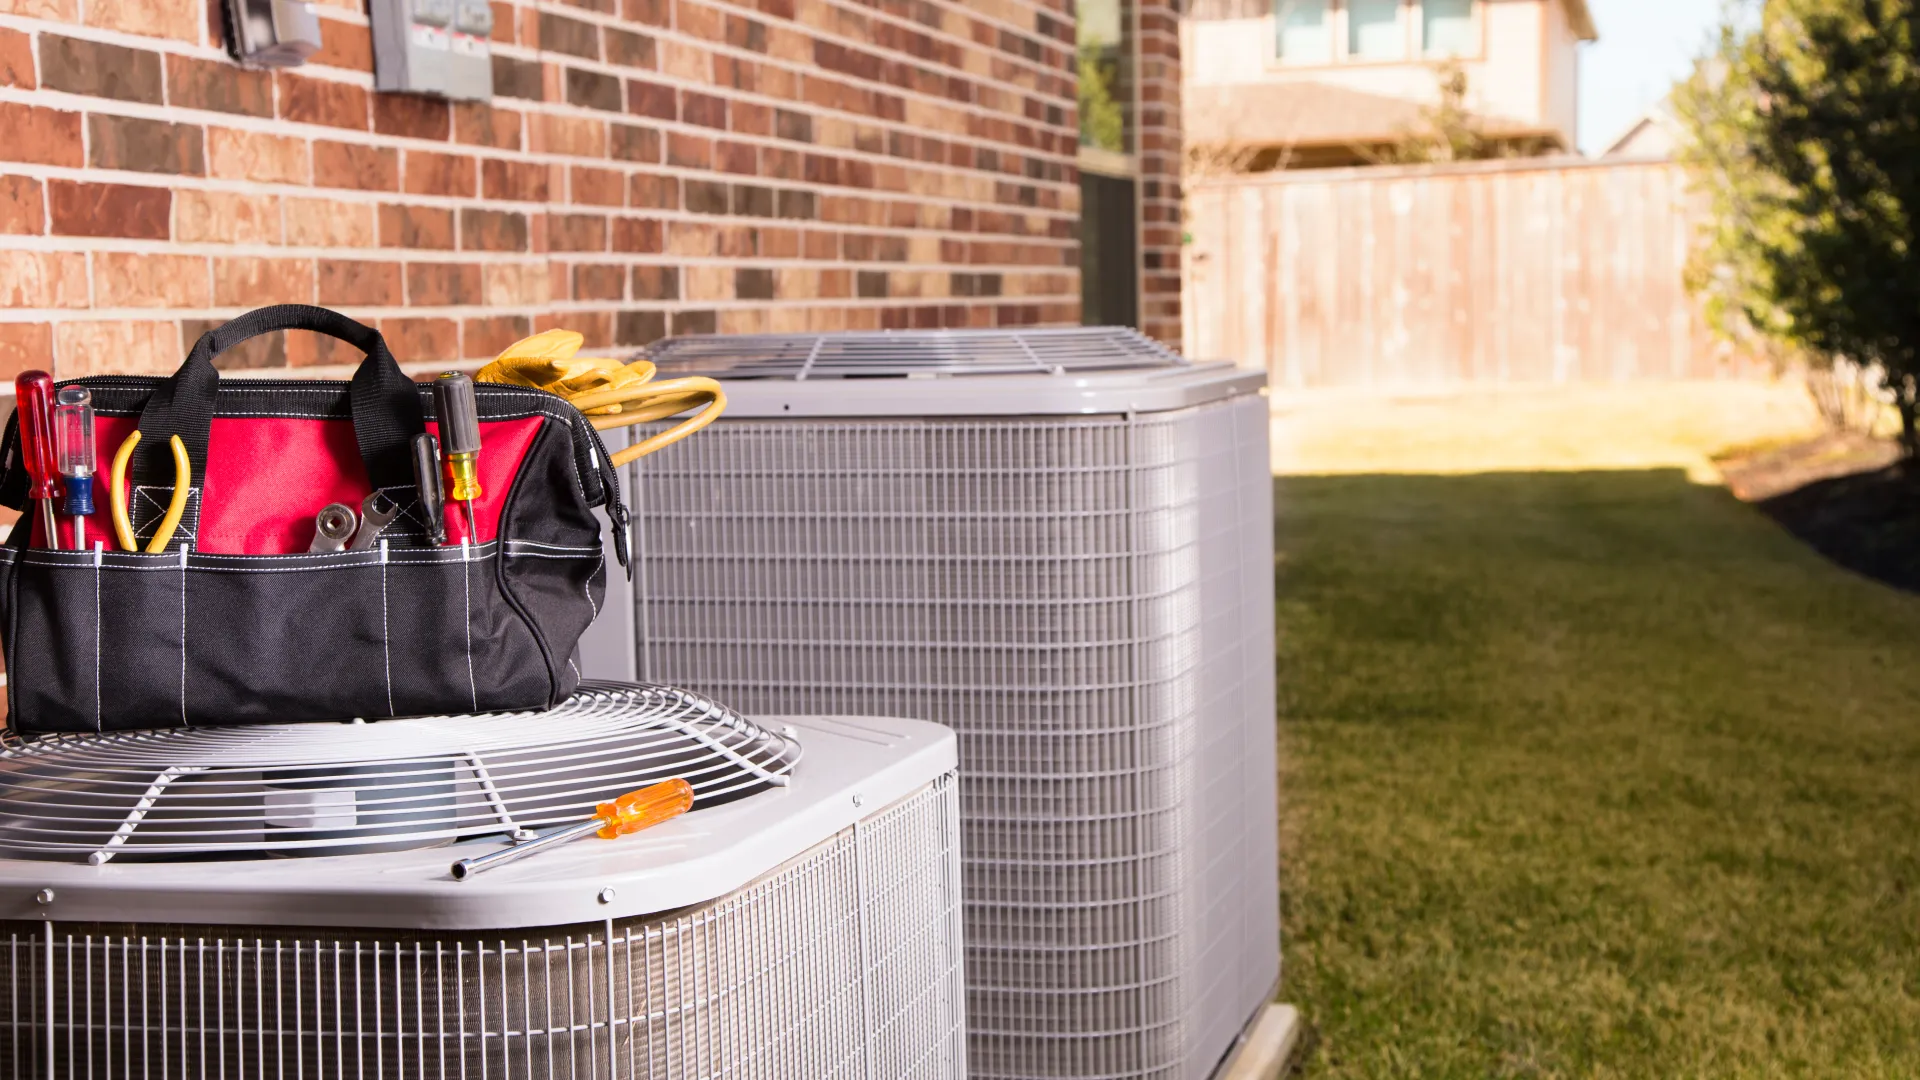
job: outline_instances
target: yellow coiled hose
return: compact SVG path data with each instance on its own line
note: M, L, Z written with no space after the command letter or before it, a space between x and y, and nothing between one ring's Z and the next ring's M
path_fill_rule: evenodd
M612 465L622 466L695 433L717 419L726 406L725 392L717 381L703 377L687 377L653 382L656 366L645 360L626 363L614 358L575 358L585 339L577 332L553 329L514 343L474 376L477 382L517 385L545 390L567 399L601 431L664 419L697 408L702 410L676 425L612 455Z

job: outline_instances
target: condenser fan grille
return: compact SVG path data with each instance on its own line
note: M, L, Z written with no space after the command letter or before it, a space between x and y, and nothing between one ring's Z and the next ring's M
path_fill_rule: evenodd
M0 735L0 856L104 862L115 857L243 858L264 855L338 854L411 848L580 820L600 801L677 776L694 786L697 810L783 783L799 757L799 745L787 735L766 731L704 697L662 686L586 683L568 702L548 712L390 720L372 723L272 725L46 737L31 741Z
M859 332L675 337L650 345L646 355L666 375L785 379L1030 374L1048 374L1189 366L1188 361L1140 332L1116 326L1050 329Z

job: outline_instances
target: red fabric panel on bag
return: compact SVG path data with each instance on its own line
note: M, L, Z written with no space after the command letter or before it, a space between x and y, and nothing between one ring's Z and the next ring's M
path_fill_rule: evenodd
M358 509L370 491L350 421L285 418L215 418L212 423L196 551L225 554L287 554L305 552L314 538L314 517L327 504L340 501ZM495 538L508 491L546 418L536 417L480 423L483 447L478 464L483 494L474 504L478 543ZM95 497L97 512L88 522L89 548L95 539L115 545L107 488L113 454L137 424L137 417L99 417L96 422L98 472ZM465 532L464 516L450 503L446 515L449 543L459 543ZM36 526L33 543L46 546Z

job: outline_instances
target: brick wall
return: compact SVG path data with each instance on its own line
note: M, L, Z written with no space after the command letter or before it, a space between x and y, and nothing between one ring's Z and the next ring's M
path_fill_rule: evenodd
M279 74L241 70L226 58L206 0L0 0L0 372L52 362L56 375L169 370L204 328L265 302L315 301L378 323L404 361L486 358L520 335L557 325L582 330L593 347L636 345L679 332L1069 323L1078 321L1076 127L1071 0L578 0L574 3L495 2L496 101L462 106L372 92L370 35L360 0L320 0L325 48L308 66ZM1172 341L1178 337L1177 38L1169 0L1152 0L1144 14L1143 134L1147 328ZM227 366L303 366L347 361L305 335L235 350Z
M1138 66L1138 149L1140 169L1141 255L1141 330L1179 348L1182 331L1181 305L1183 220L1181 183L1183 152L1180 99L1181 75L1179 0L1140 0Z

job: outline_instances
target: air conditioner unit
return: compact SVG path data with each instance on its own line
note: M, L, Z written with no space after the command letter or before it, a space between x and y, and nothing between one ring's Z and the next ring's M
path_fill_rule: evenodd
M554 713L74 736L0 742L0 1074L12 1080L77 1077L680 1078L957 1078L965 1076L954 746L950 731L919 721L805 718L754 725L700 697L663 688L592 684ZM449 875L452 860L498 848L507 834L585 819L595 802L670 775L688 778L697 792L694 812L618 840L584 839L460 881Z
M629 472L636 568L629 603L611 602L583 645L588 671L674 681L759 713L906 715L941 721L959 732L972 1075L977 1078L1208 1078L1278 983L1271 498L1265 376L1223 364L1190 363L1131 330L1074 329L678 338L649 350L663 377L702 374L721 378L730 405L712 428L639 461Z

